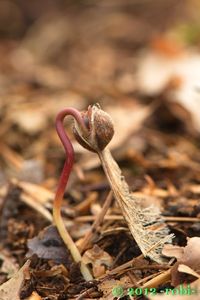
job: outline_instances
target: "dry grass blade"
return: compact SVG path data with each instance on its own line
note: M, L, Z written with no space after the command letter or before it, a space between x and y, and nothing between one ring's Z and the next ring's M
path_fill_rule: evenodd
M27 261L15 275L13 275L13 277L6 282L1 285L0 288L0 299L3 300L12 300L10 299L20 300L20 291L25 279L29 278L29 269L30 261Z
M163 245L167 242L171 242L173 235L168 233L169 231L157 207L150 207L142 210L140 207L140 203L142 200L135 197L129 192L129 188L124 178L121 173L121 171L108 149L104 149L103 151L99 152L99 156L103 167L111 187L116 198L119 204L125 219L133 236L141 250L144 255L149 257L153 260L159 263L163 263L165 259L161 256L161 252ZM154 245L158 245L155 248Z

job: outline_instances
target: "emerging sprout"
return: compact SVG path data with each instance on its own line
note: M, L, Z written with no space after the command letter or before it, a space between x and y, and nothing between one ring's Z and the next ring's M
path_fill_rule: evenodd
M84 278L88 281L93 279L92 275L87 267L83 262L79 251L75 243L74 243L65 226L61 214L61 206L65 190L74 161L74 151L71 143L68 137L65 132L64 126L63 125L63 121L66 116L69 115L73 116L84 134L86 134L87 130L81 115L80 112L73 108L66 108L59 112L56 119L56 129L62 143L64 147L66 154L66 160L59 181L54 201L53 208L53 219L58 231L64 242L68 248L75 262L80 263L81 272Z
M82 119L85 125L86 128L87 126L87 132L83 126L80 126L80 122L75 122L74 131L75 136L78 142L85 148L91 151L96 152L102 151L107 145L111 140L114 134L114 128L113 123L111 118L107 113L100 109L99 105L95 104L97 105L89 106L87 111L82 113Z
M73 108L66 108L59 113L56 120L56 129L65 149L67 157L60 179L57 190L53 208L53 213L54 221L63 240L69 249L75 261L81 263L81 272L86 280L92 280L90 272L86 265L82 263L80 253L70 236L65 227L61 215L61 205L65 189L73 163L74 155L72 144L66 134L63 125L63 120L67 115L71 115L75 118L74 133L76 138L83 147L98 154L103 168L106 175L115 198L118 202L124 217L134 238L145 257L147 256L159 263L163 263L167 261L162 255L163 244L172 242L173 234L169 234L169 230L164 221L158 208L156 207L150 207L143 209L141 206L141 199L132 195L129 190L129 187L124 178L119 167L113 158L108 148L106 147L113 137L114 132L113 123L110 117L107 113L100 109L99 105L90 106L86 112L81 113Z
M89 150L97 153L100 159L103 168L108 180L114 196L120 207L123 215L135 240L145 257L147 256L159 263L163 263L167 261L162 255L163 244L172 242L173 234L169 234L169 230L163 219L159 209L155 206L144 208L141 207L141 199L135 196L129 191L129 187L124 178L118 165L112 156L107 146L114 134L113 123L109 115L101 109L97 104L89 107L87 112L82 113L82 118L87 129L84 133L83 126L79 126L79 122L75 123L75 135L78 141L81 145Z

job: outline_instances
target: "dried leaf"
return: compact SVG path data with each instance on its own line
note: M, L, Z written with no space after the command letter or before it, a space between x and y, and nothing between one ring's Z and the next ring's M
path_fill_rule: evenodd
M171 56L160 51L151 50L144 55L141 59L138 71L138 87L141 92L150 95L160 94L171 82L172 88L170 85L170 102L182 106L190 114L194 128L200 132L200 125L199 112L200 106L199 102L200 96L199 92L200 84L199 86L200 68L200 54L192 50L188 51L183 51ZM189 118L184 118L185 122Z
M1 285L0 288L0 300L20 300L20 291L23 284L24 280L29 278L29 269L30 261L27 261L19 271L10 279L6 282Z
M99 277L104 274L105 274L106 268L106 266L109 267L112 265L113 261L112 257L106 252L101 249L98 245L94 245L93 248L86 251L83 256L82 259L85 264L89 264L91 263L93 267L93 273L95 278Z
M178 259L182 258L184 252L183 247L171 245L164 245L162 252L162 254L168 257L176 257L174 258Z
M162 248L165 243L171 243L173 234L169 234L169 231L164 221L158 208L154 206L148 208L142 209L140 202L143 200L134 196L129 192L129 188L124 178L121 173L121 171L117 164L113 158L109 150L107 148L98 154L105 172L112 189L115 197L117 200L122 211L124 217L128 225L130 230L138 245L144 255L149 257L153 260L159 263L164 262L164 259L161 254Z
M123 106L119 105L111 106L107 106L106 105L105 110L108 114L112 116L113 121L116 134L113 138L110 143L110 149L115 149L118 147L122 146L125 141L135 132L140 129L144 121L149 117L152 112L152 108L148 106L139 105L132 101L124 101L124 105Z
M58 233L56 228L54 226L51 226L47 227L36 236L28 241L28 246L29 252L27 253L27 257L29 257L35 254L40 258L53 260L54 261L59 264L69 265L71 261L70 255Z
M36 276L44 278L45 277L50 277L48 278L56 276L60 274L63 274L66 278L69 274L68 275L68 271L64 266L63 264L59 265L55 265L48 270L44 270L34 271L34 273Z
M44 187L41 187L43 186L32 183L23 181L19 181L13 180L13 184L14 183L18 186L26 193L36 199L36 201L40 202L40 203L44 204L49 201L49 200L54 199L54 193L53 193Z
M196 272L194 271L189 267L183 264L180 264L178 267L178 271L181 272L191 275L195 277L200 278L200 275Z
M52 222L52 216L50 212L44 207L44 204L51 199L53 199L53 193L52 193L47 189L39 185L34 184L29 182L18 181L14 178L12 181L13 184L21 189L22 189L21 195L20 199L29 206L44 216L44 218L51 222Z
M0 267L1 272L7 273L8 274L7 276L8 278L12 277L14 273L16 273L18 269L17 266L17 265L13 257L12 258L8 252L8 251L1 249L0 258L1 269Z
M120 280L110 279L105 280L98 285L98 287L103 293L103 298L101 299L108 300L112 299L114 298L116 292L116 296L123 295L125 290L127 290L127 288L132 286L132 283L129 277L127 276L123 276L125 277L121 277Z
M163 254L168 256L171 257L176 257L178 261L183 263L187 265L195 270L199 270L200 272L200 238L198 237L191 237L193 238L188 238L188 242L186 246L184 247L185 248L171 245L166 245L163 250Z
M51 222L52 222L53 219L51 214L41 203L36 201L32 196L27 195L24 193L22 193L20 199L30 207L34 209L34 210L38 212L46 219Z
M16 52L15 57L16 62L20 61L25 55L25 60L28 64L33 63L40 62L47 58L47 56L50 57L56 53L70 37L71 33L68 20L63 15L59 14L53 14L52 16L48 16L43 18L39 18L37 21L31 28L28 35L25 37L22 44ZM38 49L37 45L41 45Z
M194 273L192 274L190 271L190 275L197 277L194 274L200 274L200 238L198 237L192 237L194 238L189 238L188 241L187 246L183 247L171 246L166 245L163 250L163 254L171 257L175 257L177 258L177 262L176 263L173 267L171 272L172 276L172 284L175 286L182 282L184 280L182 277L180 272L183 272L183 268L179 269L180 264L181 265L186 265L184 266L191 268ZM187 269L187 274L189 274Z
M189 238L188 241L187 245L184 249L184 256L183 254L182 260L184 263L192 268L194 268L194 270L199 270L200 273L200 237L191 237L193 238Z
M20 128L31 135L31 134L35 134L39 132L44 128L45 128L47 124L47 120L48 119L44 118L44 113L43 111L39 111L39 109L35 109L35 112L32 108L32 110L22 111L18 110L17 112L16 110L12 121L16 123Z

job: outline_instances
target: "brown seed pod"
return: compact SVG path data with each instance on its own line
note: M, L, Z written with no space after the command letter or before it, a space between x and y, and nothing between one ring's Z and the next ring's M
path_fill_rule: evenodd
M74 134L78 142L85 148L91 151L96 152L102 151L107 145L111 140L114 134L114 128L112 120L110 116L100 108L100 106L96 104L97 105L89 106L87 111L82 113L82 117L88 130L88 132L83 131L81 127L79 126L77 122L76 121L73 129L74 133Z

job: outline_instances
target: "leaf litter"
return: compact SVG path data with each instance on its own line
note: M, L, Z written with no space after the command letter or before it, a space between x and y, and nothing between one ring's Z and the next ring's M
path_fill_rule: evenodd
M135 6L128 1L115 3L110 1L101 3L64 5L60 14L61 4L50 4L52 11L49 15L41 2L41 14L23 1L21 5L12 5L11 1L4 2L5 7L12 7L13 17L19 26L12 27L14 40L9 37L1 41L0 80L1 153L0 164L0 223L1 247L0 266L1 294L6 281L10 295L2 294L3 300L20 299L59 299L114 299L113 287L120 286L125 289L133 287L154 287L159 290L165 287L177 287L183 282L199 288L198 243L200 228L200 209L199 200L200 180L198 78L199 51L198 32L195 44L187 46L184 40L171 38L173 30L177 33L173 20L177 22L188 20L188 27L194 16L194 10L170 0L152 4L147 1ZM109 146L114 157L128 183L131 198L138 198L143 212L151 205L159 208L162 217L171 234L175 234L172 250L163 250L170 263L166 264L142 256L138 241L134 239L123 216L123 210L112 195L108 207L104 209L110 189L97 157L80 147L71 132L71 121L66 122L66 131L70 134L76 153L74 169L64 196L62 214L65 225L79 249L86 237L88 242L82 252L96 280L85 283L80 273L80 266L74 262L52 224L52 208L57 181L65 158L55 131L54 122L57 112L65 107L70 106L83 110L98 101L102 108L114 119L115 135ZM31 258L29 279L22 273L18 283L14 274L27 260L27 255ZM165 18L168 5L173 6L170 18ZM9 33L4 28L0 20L0 35ZM165 22L166 34L156 25ZM187 297L173 294L173 299ZM128 210L128 215L134 209L131 205ZM9 15L5 13L4 23ZM119 179L117 186L122 185ZM49 238L49 230L53 230Z

